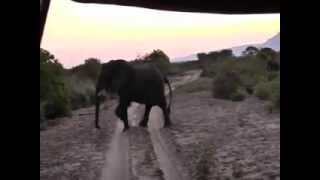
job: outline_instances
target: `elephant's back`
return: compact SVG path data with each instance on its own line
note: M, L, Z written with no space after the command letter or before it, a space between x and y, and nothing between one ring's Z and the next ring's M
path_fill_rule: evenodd
M159 101L156 99L160 99L163 95L164 91L164 87L163 78L160 72L155 68L147 64L146 65L137 67L136 69L135 82L135 91L134 95L141 98L137 98L139 99L143 99L145 102L153 104L154 103L150 101Z
M136 78L138 81L142 81L147 82L153 84L163 84L163 77L161 73L154 65L150 64L142 64L138 66L136 66L134 67L136 72Z

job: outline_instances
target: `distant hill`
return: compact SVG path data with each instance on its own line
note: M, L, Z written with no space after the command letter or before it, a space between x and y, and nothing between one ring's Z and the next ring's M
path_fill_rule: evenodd
M250 44L238 46L231 48L233 51L234 55L238 56L241 55L242 51L243 51L249 46L254 46L259 48L268 47L273 49L277 51L281 50L280 49L280 32L274 36L263 43L261 44Z
M268 47L273 49L277 51L281 50L280 49L280 32L276 34L276 35L269 39L264 42L265 43L259 44L249 44L237 46L230 48L231 49L232 49L234 55L239 56L241 55L242 51L243 51L249 46L254 46L260 48L264 47ZM172 62L182 62L194 60L198 60L197 55L198 54L192 54L190 55L171 59Z
M264 43L263 42L262 47L269 47L277 51L280 51L280 31L278 34L273 37L269 39Z

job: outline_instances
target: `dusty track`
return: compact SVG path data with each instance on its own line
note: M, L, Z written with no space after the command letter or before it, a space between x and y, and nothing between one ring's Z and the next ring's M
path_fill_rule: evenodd
M123 124L113 113L117 103L113 101L109 101L102 106L108 105L108 108L102 107L101 114L101 130L94 129L94 107L80 109L72 112L74 116L56 119L52 122L59 122L40 133L40 180L47 180L138 180L175 180L236 179L280 179L280 113L268 113L265 108L266 102L249 95L243 102L235 102L212 98L210 91L206 90L191 92L178 91L174 92L171 117L173 124L172 128L162 128L163 119L161 110L157 107L153 107L150 114L150 120L147 128L137 127L138 122L142 119L145 107L136 103L132 104L128 111L131 129L125 133L121 132ZM199 71L192 71L171 79L173 88L197 79Z
M183 176L179 170L180 166L178 163L170 153L169 149L165 140L161 136L159 130L163 125L163 115L161 109L157 107L152 107L149 118L148 131L145 131L144 128L136 127L144 111L144 106L136 103L133 103L128 110L128 117L130 125L134 127L124 133L121 132L123 125L121 121L117 119L118 122L114 134L111 139L110 148L106 155L106 161L102 175L101 180L126 180L131 178L136 179L156 179L177 180L186 180L186 175ZM173 89L177 86L196 80L200 76L200 71L191 71L171 84ZM144 159L148 160L148 167L142 168ZM150 155L154 159L145 159ZM143 171L147 169L148 172L139 172L139 169ZM130 149L129 144L132 144ZM132 142L129 142L129 138ZM131 157L128 156L130 153ZM141 151L143 152L136 152Z
M106 164L103 169L102 171L102 175L101 180L110 180L114 179L114 180L118 179L125 180L129 180L130 176L129 171L129 143L128 134L126 133L122 133L123 124L119 121L118 120L117 125L113 137L110 144L110 148L106 156Z

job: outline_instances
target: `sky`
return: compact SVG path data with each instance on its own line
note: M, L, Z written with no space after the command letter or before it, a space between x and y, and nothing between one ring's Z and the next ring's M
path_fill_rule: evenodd
M202 13L192 13L156 10L141 8L112 5L88 4L77 3L70 0L56 0L51 2L43 37L41 47L52 53L67 69L83 63L85 59L92 58L97 58L104 62L114 59L122 59L131 60L139 56L149 53L154 49L161 49L171 58L186 56L194 53L211 51L245 44L258 43L262 43L276 34L280 31L280 14L240 15L229 15Z

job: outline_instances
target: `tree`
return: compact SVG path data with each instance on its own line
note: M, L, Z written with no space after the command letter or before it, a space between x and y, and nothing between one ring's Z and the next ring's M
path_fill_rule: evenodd
M258 54L259 50L259 49L253 46L248 46L242 53L242 55L247 56L254 56Z
M50 117L54 117L66 115L69 113L70 108L69 95L67 90L63 79L64 69L57 59L48 51L40 48L40 103L43 104L43 109L45 116Z
M214 60L218 59L219 55L219 52L217 51L211 51L213 52L209 52L207 56L207 60Z
M276 53L277 54L275 50L271 49L272 48L264 47L266 48L261 48L257 55L259 55L257 56L263 59L264 60L268 60L266 61L272 60L276 57Z
M99 60L95 58L90 58L86 60L85 59L85 64L84 64L86 71L86 76L95 81L98 77L100 70L101 65L100 60Z
M152 52L147 54L140 59L136 59L133 63L151 63L155 65L162 73L167 74L170 70L170 60L169 58L162 50L158 49L157 50L153 50Z
M206 53L197 53L198 60L201 61L206 60L204 59L208 56L207 55Z
M233 57L233 51L230 49L224 49L220 51L212 51L207 54L205 53L198 53L197 55L199 60L202 61L214 61L220 59L224 59L228 58Z
M219 57L224 58L232 57L233 55L233 51L230 49L224 49L219 52Z
M163 62L170 63L170 59L169 58L162 50L158 49L157 50L153 50L152 53L148 54L144 57L145 60L151 62L161 62L159 61Z
M85 60L84 64L82 64L72 68L71 70L71 74L76 75L82 78L87 78L94 81L98 78L99 72L100 72L101 64L100 60L96 58L89 58Z

